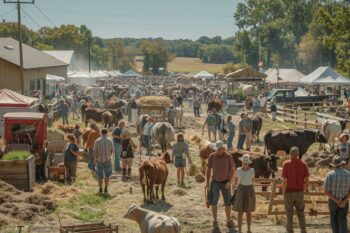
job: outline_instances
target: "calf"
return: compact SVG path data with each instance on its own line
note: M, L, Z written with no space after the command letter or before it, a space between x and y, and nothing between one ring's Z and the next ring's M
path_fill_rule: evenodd
M202 139L199 144L199 154L201 161L201 170L203 174L205 173L206 169L206 161L211 153L215 152L215 145L209 141L204 139Z
M172 217L169 217L165 215L152 211L138 207L135 205L131 205L128 211L123 217L135 221L139 224L141 233L181 233L181 226L177 219Z
M159 185L161 185L162 200L165 200L164 190L169 172L167 165L171 163L170 154L166 152L161 155L159 154L160 157L154 160L147 160L142 162L139 168L139 172L140 180L144 197L144 202L152 203L155 199L159 199L158 193ZM156 196L154 196L154 192L153 187L156 186ZM146 195L145 188L147 185L147 198Z

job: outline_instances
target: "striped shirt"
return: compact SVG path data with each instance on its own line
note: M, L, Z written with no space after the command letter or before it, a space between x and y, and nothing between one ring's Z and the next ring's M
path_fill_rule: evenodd
M114 152L114 147L113 143L111 139L107 138L107 136L102 136L96 140L94 146L93 150L96 157L96 161L100 163L105 163L111 161L111 157Z
M325 179L324 185L324 189L331 194L335 196L338 200L342 199L346 197L350 190L350 172L343 168L337 168L333 171L330 171L327 175Z

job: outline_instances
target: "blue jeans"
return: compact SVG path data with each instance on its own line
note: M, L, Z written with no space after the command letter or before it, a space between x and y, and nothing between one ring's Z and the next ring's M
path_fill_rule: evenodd
M237 149L239 149L243 150L243 146L245 141L246 135L239 135L238 140Z
M333 233L346 233L348 232L347 221L347 216L349 209L349 203L347 202L344 208L340 208L336 203L330 200L329 200L328 204L329 204L330 217L330 221L332 230Z
M228 136L227 143L227 147L228 149L233 148L233 143L234 135L234 131L229 131Z
M200 108L196 107L192 108L194 109L194 115L195 117L199 117L200 115L200 111L199 113Z
M67 124L68 126L68 114L62 114L62 119L63 125Z
M151 148L152 150L151 146L152 148L151 140L151 136L143 135L143 139L144 139L145 146L147 149L147 156L151 156Z
M95 170L95 166L93 153L93 149L91 148L89 148L88 151L88 159L89 157L88 164L88 168L91 170Z
M120 163L120 159L122 148L121 144L119 143L114 143L115 149L115 154L114 167L115 171L120 171L121 169Z

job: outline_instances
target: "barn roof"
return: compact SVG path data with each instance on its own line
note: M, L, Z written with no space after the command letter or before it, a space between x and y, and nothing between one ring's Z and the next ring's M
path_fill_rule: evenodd
M23 44L23 65L24 69L33 69L37 68L56 67L67 66L69 65L61 61L50 55L38 50L27 45ZM18 41L8 37L0 38L0 58L18 66L20 66L19 45Z

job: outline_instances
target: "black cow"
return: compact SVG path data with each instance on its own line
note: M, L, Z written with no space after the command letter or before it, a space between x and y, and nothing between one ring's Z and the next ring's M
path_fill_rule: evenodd
M265 144L264 155L267 149L268 154L277 154L277 151L283 151L287 154L289 154L290 150L293 146L297 146L299 149L299 159L306 153L308 149L312 144L316 142L323 143L327 143L327 139L321 134L319 130L307 130L302 129L298 130L275 131L271 130L266 133L264 137Z
M254 169L255 173L255 178L261 178L259 177L268 178L272 175L272 178L275 178L275 174L278 170L277 163L278 157L274 155L267 156L261 155L251 155L251 158L252 162L249 166ZM248 154L251 152L239 150L237 151L231 152L231 154L237 168L242 166L242 162L238 159L241 157L245 154L248 153ZM264 185L262 191L266 191L266 187Z
M260 131L262 127L262 122L263 122L262 118L258 116L255 116L251 118L252 122L252 133L253 137L255 134L257 137L257 142L261 141L259 139L259 137Z

